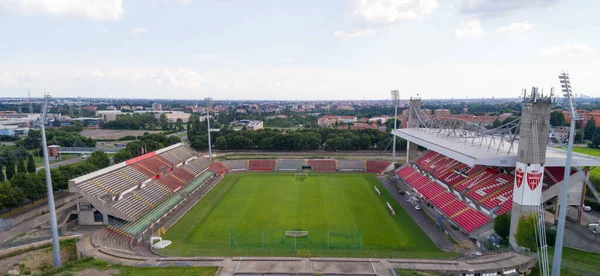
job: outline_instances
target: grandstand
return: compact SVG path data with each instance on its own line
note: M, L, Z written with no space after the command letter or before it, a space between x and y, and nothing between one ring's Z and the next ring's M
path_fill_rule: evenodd
M224 163L220 162L215 162L208 167L208 170L216 174L222 175L223 174L227 172L228 170L227 166Z
M266 160L250 160L246 162L248 162L247 169L251 171L273 171L276 169L277 165L277 161L275 160L268 160L264 159Z
M341 171L365 171L365 162L362 160L337 160L338 170Z
M531 164L536 162L523 162L523 160L532 160L535 151L544 170L541 186L541 204L556 204L562 185L566 155L564 151L544 145L540 146L546 139L547 135L521 129L520 133L522 145L517 139L507 141L502 134L494 134L490 131L478 133L472 132L473 126L459 123L454 124L432 121L419 109L420 99L411 99L408 128L392 130L393 134L408 141L407 163L396 170L397 179L404 183L421 199L431 204L439 214L470 236L476 238L492 228L492 220L497 216L514 210L513 193L515 189L515 169L518 162ZM584 186L582 176L572 171L569 183L568 205L582 205ZM600 165L600 159L580 154L574 154L572 162L574 166L585 167ZM416 145L427 150L418 155ZM541 139L540 143L532 144L533 139ZM494 130L504 133L505 129ZM532 120L530 116L524 120Z
M69 191L83 196L83 201L78 204L79 225L112 225L128 234L133 235L138 233L139 228L130 225L147 225L139 220L152 222L165 213L185 196L213 176L213 172L207 170L211 162L198 156L190 149L180 143L154 152L149 153L86 175L73 179L69 181ZM125 228L125 224L134 228ZM219 165L214 165L215 169Z
M311 167L313 171L320 172L332 172L337 171L338 165L337 160L329 159L316 159L314 160L307 160L307 165Z
M306 165L306 161L305 160L297 159L286 159L288 160L282 159L284 160L277 160L277 170L280 171L299 171L303 168L301 167Z
M224 161L223 162L224 166L231 172L240 171L247 171L248 169L248 161L246 160L226 160Z
M366 160L365 163L365 168L367 172L382 173L385 171L390 170L393 168L393 164L390 162L386 161Z
M412 188L414 192L433 205L442 214L465 232L470 233L489 222L496 216L508 212L512 207L512 196L513 190L514 168L504 168L476 165L472 167L434 151L427 151L411 163L396 170L396 175ZM560 182L555 176L565 169L549 167L543 185L543 191ZM578 175L573 175L574 179Z

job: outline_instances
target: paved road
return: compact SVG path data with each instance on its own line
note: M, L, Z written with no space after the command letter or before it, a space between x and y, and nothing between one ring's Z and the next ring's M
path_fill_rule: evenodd
M77 157L77 158L72 159L58 162L50 164L50 168L55 168L64 165L66 165L76 163L85 160L85 159L81 157ZM36 171L42 170L44 167L45 166L41 166L36 168Z
M398 190L395 184L386 176L378 176L378 178L386 188L393 196L396 201L400 204L411 217L430 238L440 249L447 251L454 251L455 248L452 242L451 242L442 234L437 226L430 221L422 211L415 210L413 205L406 201L405 197L398 194Z
M24 232L26 232L37 226L45 223L50 220L49 217L49 213L27 220L21 223L6 231L2 232L0 230L0 244L1 244L8 240L15 235ZM63 211L70 208L76 204L76 200L72 200L74 201L69 202L57 209L57 216ZM43 208L48 209L47 205L43 205L36 208Z

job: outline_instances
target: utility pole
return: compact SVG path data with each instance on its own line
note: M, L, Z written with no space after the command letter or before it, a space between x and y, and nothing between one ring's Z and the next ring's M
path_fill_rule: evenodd
M394 114L394 126L393 130L397 129L397 112L399 101L399 91L397 90L392 90L391 93L391 99L394 106L395 111ZM396 148L396 135L392 134L393 136L392 158L392 162L396 164L396 152L395 154Z
M208 97L203 99L206 107L207 114L206 118L207 122L208 134L208 143L209 159L212 163L212 155L211 140L211 136L210 131L211 133L210 122L210 108L212 105L212 98Z
M51 178L49 161L47 144L45 130L45 125L46 121L47 113L49 106L50 95L46 93L44 104L42 116L41 121L41 133L44 161L45 175L47 190L48 201L48 205L50 217L50 225L52 238L53 252L53 257L54 265L57 269L61 267L61 261L60 248L58 236L57 221L55 207L52 184Z

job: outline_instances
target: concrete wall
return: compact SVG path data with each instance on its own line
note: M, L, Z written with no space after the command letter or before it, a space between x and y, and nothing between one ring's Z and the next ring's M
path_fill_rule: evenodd
M45 205L36 208L30 211L10 219L12 220L12 225L14 226L21 223L25 221L41 215L48 212L48 208L46 203ZM76 199L75 194L71 194L69 195L55 200L55 207L58 208Z
M95 222L94 219L94 211L96 211L96 209L92 208L93 209L85 210L81 210L78 217L79 223L79 225L103 225L103 222Z

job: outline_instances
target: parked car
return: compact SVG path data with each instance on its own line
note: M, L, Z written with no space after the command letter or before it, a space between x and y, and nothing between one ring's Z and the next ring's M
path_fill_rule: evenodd
M586 212L588 212L592 210L590 206L585 206L584 204L583 210Z

